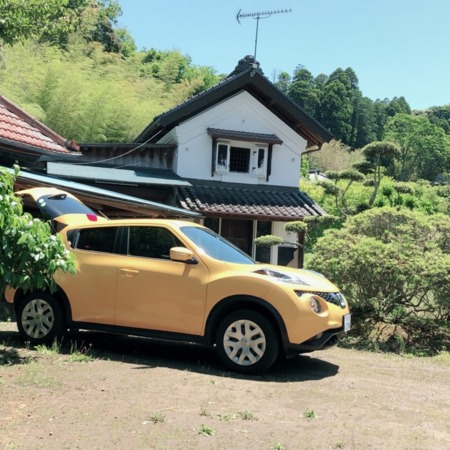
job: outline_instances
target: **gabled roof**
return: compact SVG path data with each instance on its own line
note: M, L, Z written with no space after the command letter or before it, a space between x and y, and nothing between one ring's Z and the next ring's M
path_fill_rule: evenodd
M230 183L225 183L214 181L195 180L189 179L191 186L178 188L177 197L178 204L189 211L196 212L206 216L210 215L230 218L289 221L294 220L300 220L308 216L319 216L326 215L325 211L308 196L297 188L278 186L267 186Z
M2 149L9 150L18 154L29 154L40 155L44 154L51 155L69 155L77 154L81 155L74 144L70 145L65 139L37 120L4 97L0 95L0 146Z
M289 98L265 77L257 62L251 57L247 57L241 60L235 70L226 78L210 89L201 93L178 106L156 117L152 121L135 140L135 142L156 142L162 137L179 124L234 95L245 90L254 97L273 113L300 135L307 140L308 146L320 146L333 138L333 134L323 126L298 105Z

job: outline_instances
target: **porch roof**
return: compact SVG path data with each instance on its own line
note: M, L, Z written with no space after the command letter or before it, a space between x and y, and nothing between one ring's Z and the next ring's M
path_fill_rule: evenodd
M101 210L105 207L121 210L124 215L155 217L201 217L198 213L194 211L186 210L176 207L132 196L122 194L111 190L103 189L64 179L57 178L29 172L21 170L16 179L16 190L40 186L55 186L71 193L78 197L80 201L95 209Z
M178 188L177 199L179 205L183 208L207 216L230 217L238 218L280 221L300 220L308 216L323 216L327 213L307 195L296 188L277 186L265 186L197 180L189 179L191 186Z

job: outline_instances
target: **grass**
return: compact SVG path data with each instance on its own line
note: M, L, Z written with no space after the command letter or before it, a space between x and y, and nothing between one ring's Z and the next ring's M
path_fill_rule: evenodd
M61 352L61 344L56 338L50 346L46 345L37 345L35 348L38 353L42 355L51 355L60 354Z
M253 420L257 420L257 419L251 411L244 410L246 411L242 411L238 412L239 415L242 420L252 421Z
M166 419L166 418L164 414L160 411L154 411L150 416L149 420L155 424L162 423L164 423Z
M222 413L218 415L220 421L230 422L233 418L234 417L230 414L228 413Z
M276 443L274 446L270 447L270 450L284 450L284 448L282 444L280 443Z
M89 354L91 350L92 346L85 346L82 344L78 346L77 342L71 342L69 350L69 355L68 360L71 362L89 362L95 359ZM57 355L64 354L63 343L55 339L50 346L46 345L37 345L35 348L38 353L42 355Z
M92 347L90 344L88 347L82 345L79 349L76 343L76 342L71 344L69 356L69 361L72 362L89 362L94 360L94 359L89 353Z
M210 436L214 434L214 429L204 424L201 424L199 428L198 430L197 428L197 433L206 436Z
M303 417L306 419L311 420L316 418L317 417L315 411L310 409L308 409L303 413Z

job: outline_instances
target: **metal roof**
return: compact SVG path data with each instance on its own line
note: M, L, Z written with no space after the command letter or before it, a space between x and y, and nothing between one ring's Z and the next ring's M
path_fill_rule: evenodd
M51 175L55 175L68 178L84 179L99 182L111 182L119 184L123 184L140 185L145 184L171 186L190 186L190 183L180 177L172 171L163 169L138 168L132 168L126 167L122 168L102 167L97 165L79 164L70 164L51 162L47 162L47 173Z
M199 213L192 211L131 196L122 194L116 192L87 185L59 178L46 176L28 172L21 170L16 181L23 186L31 187L42 186L54 186L66 190L78 197L81 201L85 201L92 205L92 204L100 206L104 205L133 212L140 215L155 217L202 217ZM7 169L12 173L13 169Z

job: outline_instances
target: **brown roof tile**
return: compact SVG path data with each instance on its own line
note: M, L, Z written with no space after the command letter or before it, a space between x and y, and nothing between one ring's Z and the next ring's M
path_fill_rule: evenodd
M74 153L65 146L65 139L29 115L18 107L0 95L0 138L19 144L35 147L46 151L59 153L70 154Z
M321 216L326 214L324 210L305 194L294 188L275 186L265 186L203 181L199 180L189 180L192 186L188 187L182 187L178 188L177 201L181 207L209 216L213 215L220 216L230 216L246 218L263 218L269 220L299 220L307 216Z

